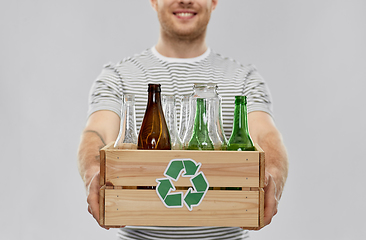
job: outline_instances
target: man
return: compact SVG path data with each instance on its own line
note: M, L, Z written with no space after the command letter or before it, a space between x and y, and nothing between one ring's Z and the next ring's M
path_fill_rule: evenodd
M120 100L123 93L133 93L137 97L136 110L137 128L140 127L146 105L147 95L147 83L161 83L163 93L179 95L191 93L194 82L210 82L218 84L218 90L223 99L223 108L224 129L227 136L231 133L234 95L246 95L248 100L248 119L251 138L262 147L266 153L265 202L265 225L269 224L276 213L279 199L286 180L288 167L286 151L279 132L275 126L271 116L271 98L265 83L254 67L250 65L244 66L231 59L224 58L207 47L205 39L207 26L212 12L217 6L218 0L150 0L151 5L157 13L160 23L160 35L156 46L130 58L125 59L116 65L107 65L94 83L91 92L90 99L89 118L81 138L78 157L79 171L85 184L87 191L88 210L98 222L99 216L99 149L108 143L116 140L119 131L120 117ZM119 236L123 239L169 239L194 238L189 234L194 234L195 238L210 239L243 239L248 237L248 231L236 228L213 227L209 228L203 227L190 228L186 227L136 227L128 226L120 229Z

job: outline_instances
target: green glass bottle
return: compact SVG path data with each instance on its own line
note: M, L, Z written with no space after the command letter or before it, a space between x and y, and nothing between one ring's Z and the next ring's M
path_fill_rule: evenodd
M214 145L209 135L207 123L206 104L206 99L204 98L197 98L197 103L194 126L192 136L188 144L187 150L214 150Z
M233 128L232 133L227 145L227 150L234 151L255 151L255 146L254 148L253 142L250 136L248 128L247 117L246 96L235 96L235 104L234 117Z

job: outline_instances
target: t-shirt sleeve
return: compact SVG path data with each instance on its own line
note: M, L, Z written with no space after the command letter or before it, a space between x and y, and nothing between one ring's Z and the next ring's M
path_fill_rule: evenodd
M120 116L121 114L122 89L122 79L120 75L113 65L109 64L110 65L105 65L101 73L94 82L90 90L89 97L89 103L88 116L97 111L104 110L109 110L114 112Z
M272 116L273 116L272 102L272 98L268 87L266 83L262 77L253 65L250 65L251 70L249 72L245 80L246 81L245 86L243 91L243 95L247 96L247 109L248 113L255 111L261 111L266 112Z

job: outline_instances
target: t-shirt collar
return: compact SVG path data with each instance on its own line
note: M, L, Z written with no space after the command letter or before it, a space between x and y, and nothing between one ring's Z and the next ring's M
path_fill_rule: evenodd
M198 62L206 58L211 53L211 49L209 48L201 55L197 57L191 58L174 58L168 57L161 55L156 49L154 45L151 49L153 55L159 59L166 62L180 62L189 63Z

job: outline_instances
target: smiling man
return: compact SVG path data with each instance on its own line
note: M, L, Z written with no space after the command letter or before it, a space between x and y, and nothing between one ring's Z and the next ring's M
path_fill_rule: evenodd
M265 225L269 224L277 211L277 206L287 177L288 165L286 151L280 134L276 127L272 118L272 100L266 84L253 65L243 65L230 58L226 58L215 52L206 45L206 31L212 12L216 7L219 0L150 0L151 5L157 13L160 24L160 34L157 44L139 54L126 58L118 63L106 65L94 83L90 92L88 120L80 142L78 158L79 171L87 191L88 210L98 222L99 216L99 157L99 149L117 138L120 124L121 100L123 94L135 94L136 102L136 114L137 130L139 130L145 111L147 100L147 89L148 83L161 83L164 94L179 95L191 94L194 83L214 83L218 85L218 91L222 98L223 125L226 136L231 136L235 95L247 95L247 101L249 129L252 139L262 147L266 153L265 206ZM249 239L248 231L235 227L141 227L127 226L120 229L119 234L119 239Z
M204 1L200 0L196 1L168 1L150 0L151 4L156 11L160 22L160 37L156 46L156 50L161 54L167 57L189 58L198 56L204 53L207 49L205 41L207 25L208 25L211 15L217 4L217 1Z

